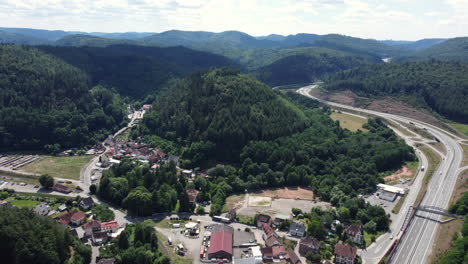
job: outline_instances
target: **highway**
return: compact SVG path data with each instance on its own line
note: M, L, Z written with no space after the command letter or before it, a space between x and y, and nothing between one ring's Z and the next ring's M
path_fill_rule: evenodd
M431 253L435 235L439 224L438 222L442 217L436 214L423 212L417 212L416 215L404 235L400 231L402 225L409 206L413 205L419 191L425 171L418 174L412 186L407 198L398 215L392 217L391 232L383 235L373 244L365 250L359 251L364 263L377 263L384 255L394 241L390 239L390 235L401 240L390 263L404 264L415 263L426 263L428 257ZM439 166L432 177L428 187L426 195L422 201L421 205L430 206L434 206L446 209L451 198L452 193L454 189L458 175L462 170L460 169L463 158L463 150L460 145L461 140L458 136L434 126L423 122L406 117L359 108L323 100L310 95L311 90L318 87L317 84L300 88L297 92L300 94L317 100L328 105L378 116L389 120L401 122L405 124L411 122L417 126L424 129L428 132L436 137L444 144L447 151ZM416 151L421 163L427 168L427 159L420 151ZM409 145L414 145L413 138L399 134Z

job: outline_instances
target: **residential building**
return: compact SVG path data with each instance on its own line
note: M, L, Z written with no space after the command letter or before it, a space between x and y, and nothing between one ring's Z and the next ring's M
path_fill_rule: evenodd
M307 253L311 251L315 253L318 253L320 249L320 241L313 237L310 237L310 236L300 240L299 247L299 253L301 256L305 256Z
M289 262L292 264L300 264L302 263L300 259L294 251L293 249L289 249L288 248L287 253L289 257Z
M84 224L82 227L85 232L84 236L89 237L91 237L94 232L97 232L101 230L101 223L98 221L93 219L93 220L90 221Z
M118 223L115 219L114 221L106 222L101 223L100 225L101 231L111 232L112 233L117 232L117 231L119 227Z
M265 246L267 247L271 247L277 245L281 245L281 244L277 237L276 236L273 236L269 237L269 238L265 240Z
M336 244L334 252L335 258L335 263L340 264L354 264L356 259L357 253L357 249L353 247L352 247L348 244L343 244L341 240Z
M68 187L64 185L60 184L55 184L52 189L57 192L59 192L67 194L73 191Z
M278 237L277 233L273 230L273 228L267 225L264 225L263 228L263 232L262 237L264 241L265 239L265 241L271 237Z
M270 226L272 221L270 216L268 215L260 214L257 219L257 223L256 223L258 228L263 228L265 226Z
M86 197L88 198L83 198L80 202L79 204L80 208L86 211L87 210L91 209L94 204L94 202L92 198L90 197Z
M35 206L33 209L34 212L40 215L45 216L49 214L50 210L50 206L46 204L42 204Z
M292 222L290 225L289 232L291 236L300 237L304 237L306 234L306 228L304 225L297 222Z
M357 244L362 245L363 243L363 226L361 225L356 224L352 224L345 228L345 232L351 240Z
M196 198L199 192L198 190L194 189L187 189L186 192L188 196L189 200L190 203L192 204L196 204Z
M95 245L101 245L105 243L109 240L108 233L109 232L103 231L97 231L99 232L94 232L91 237L92 243Z
M286 258L284 257L287 257L287 252L283 246L281 245L275 245L277 246L263 248L261 249L263 256L264 261L282 260Z
M78 226L84 223L86 218L86 216L84 212L80 211L76 211L71 217L71 223Z
M62 212L66 210L67 210L67 206L64 204L60 205L57 209L57 211Z
M289 216L287 215L280 214L276 214L274 217L274 219L272 223L273 226L275 227L279 226L282 222L289 220Z

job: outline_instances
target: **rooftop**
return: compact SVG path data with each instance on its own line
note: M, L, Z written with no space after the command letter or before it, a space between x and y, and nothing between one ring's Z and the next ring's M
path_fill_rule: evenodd
M352 258L352 259L356 258L357 253L357 249L353 247L352 247L348 244L343 244L342 241L340 241L336 244L335 248L335 252L334 250L335 255L337 255L348 258Z

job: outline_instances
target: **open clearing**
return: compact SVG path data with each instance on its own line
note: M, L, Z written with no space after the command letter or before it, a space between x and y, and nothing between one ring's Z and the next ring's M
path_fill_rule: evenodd
M461 133L466 136L468 136L468 124L454 123L450 123L451 127L452 126Z
M287 199L313 200L314 200L314 194L312 190L308 188L300 187L285 187L283 188L273 189L269 189L255 192L250 194L252 196L261 196L270 197L274 199L282 198Z
M45 156L41 156L41 159L37 161L27 165L22 168L23 171L40 174L47 174L53 177L64 178L70 179L79 180L80 176L80 170L91 160L92 156L75 156L65 157Z
M358 130L365 131L363 132L368 132L368 130L362 127L368 121L364 118L363 118L353 115L345 113L333 112L330 116L333 120L337 120L340 122L340 126L343 128L347 129L354 132Z
M412 170L410 170L406 165L391 175L384 177L384 179L386 182L395 180L402 179L412 178L414 174Z
M331 204L324 202L319 202L317 197L314 197L313 191L311 189L300 187L290 187L288 188L272 189L259 191L245 195L236 195L228 197L225 207L225 211L235 208L237 211L238 215L252 217L259 213L269 214L272 215L278 214L291 215L291 208L298 208L305 212L309 212L314 207L331 208Z
M271 197L255 196L249 196L248 205L250 207L270 207L272 202L272 198Z

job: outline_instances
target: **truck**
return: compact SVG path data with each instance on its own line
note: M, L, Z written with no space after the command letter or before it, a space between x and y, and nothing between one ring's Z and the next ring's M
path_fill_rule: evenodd
M214 216L212 217L214 221L225 223L229 223L231 222L229 218L218 216Z

